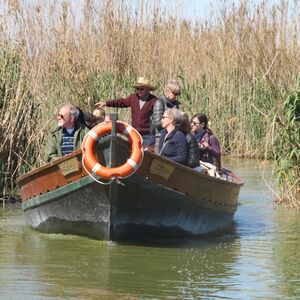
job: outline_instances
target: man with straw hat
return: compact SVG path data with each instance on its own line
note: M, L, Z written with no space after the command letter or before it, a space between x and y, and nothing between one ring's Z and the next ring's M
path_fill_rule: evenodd
M135 89L135 93L132 94L125 98L110 100L102 102L96 103L96 107L101 108L106 106L111 107L125 108L129 107L131 108L132 126L140 133L143 138L144 146L154 146L155 142L154 136L150 131L150 119L153 112L153 106L157 99L158 98L149 92L155 90L155 86L151 85L149 80L143 77L139 77L137 81L133 86Z

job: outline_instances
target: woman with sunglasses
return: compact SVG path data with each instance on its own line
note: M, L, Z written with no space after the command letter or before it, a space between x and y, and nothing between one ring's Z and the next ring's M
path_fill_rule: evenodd
M184 133L180 131L177 125L180 121L181 116L181 112L175 108L170 109L166 109L164 113L161 120L162 127L159 146L159 155L160 155L178 163L185 165L187 165L188 155L187 143L186 138Z
M221 170L221 150L219 141L217 137L213 133L211 129L207 127L208 123L208 117L204 114L195 114L191 119L191 127L192 127L191 131L197 140L200 154L200 159L201 161L210 163L216 166L219 171Z

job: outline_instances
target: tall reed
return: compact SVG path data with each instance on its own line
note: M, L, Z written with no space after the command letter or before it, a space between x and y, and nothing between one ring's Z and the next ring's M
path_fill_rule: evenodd
M274 119L274 145L273 143L274 158L276 165L275 169L277 173L279 194L277 200L281 203L287 204L291 207L300 208L300 76L299 77L295 89L286 99L283 106L279 107Z
M162 92L162 87L169 77L180 79L183 89L181 100L183 110L189 113L206 112L209 116L214 131L220 139L224 154L246 157L272 158L273 154L270 141L272 137L270 129L275 112L291 90L299 71L300 60L299 35L299 3L285 1L273 6L271 1L263 1L259 6L244 0L239 6L225 0L219 10L213 10L208 21L196 20L192 22L179 16L181 11L170 11L158 2L141 1L136 9L131 9L125 0L83 1L45 1L32 5L30 1L4 1L0 24L0 48L3 54L0 61L1 113L0 125L1 137L0 152L3 184L3 174L11 174L11 182L30 165L37 166L42 164L44 138L55 121L55 113L60 103L71 102L85 109L91 109L90 105L101 100L128 95L137 76L148 76L157 86L157 95ZM119 110L120 118L129 121L129 111Z

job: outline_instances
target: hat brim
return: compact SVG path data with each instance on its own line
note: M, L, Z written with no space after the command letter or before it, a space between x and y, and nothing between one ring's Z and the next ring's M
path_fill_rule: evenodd
M156 87L149 85L141 84L138 84L131 86L135 88L143 87L147 88L151 91L156 90Z

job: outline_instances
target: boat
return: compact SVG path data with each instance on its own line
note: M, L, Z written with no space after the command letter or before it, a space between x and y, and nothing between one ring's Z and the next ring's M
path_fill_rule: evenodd
M133 241L151 239L191 239L224 230L230 226L238 205L238 200L240 189L243 183L239 177L229 170L225 170L219 178L189 168L157 155L151 151L142 148L139 134L128 124L118 121L113 116L111 125L101 123L91 130L84 140L82 148L20 176L17 180L22 201L22 208L29 224L36 230L45 233L75 234L100 240L113 241Z

